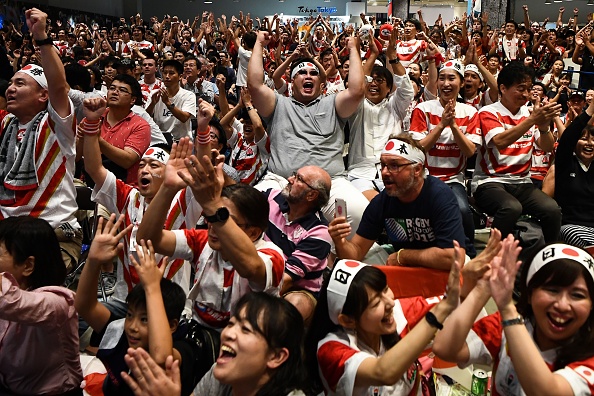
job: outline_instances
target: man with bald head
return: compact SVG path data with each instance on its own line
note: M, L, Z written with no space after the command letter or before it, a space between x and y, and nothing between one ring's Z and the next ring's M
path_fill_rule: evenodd
M453 240L457 240L461 247L465 247L465 239L460 212L454 194L446 184L437 178L428 175L424 165L426 160L424 150L420 144L407 135L391 135L380 154L380 163L381 175L385 189L373 199L365 211L355 235L350 240L346 239L352 229L344 217L338 217L330 223L329 232L335 244L338 258L361 260L365 257L372 245L384 231L396 251L387 258L387 265L436 268L444 270L450 268L454 250Z
M26 22L36 44L40 49L43 68L32 64L26 66L14 75L6 92L8 115L3 119L0 141L0 218L28 215L45 219L56 230L67 269L75 264L79 257L82 240L82 233L75 217L77 206L73 177L75 165L75 118L72 104L69 99L64 68L58 54L46 32L47 15L35 7L26 11Z
M270 207L269 218L269 225L264 238L271 241L282 249L285 257L285 269L281 294L298 308L307 324L313 313L322 282L322 274L327 265L327 257L330 251L331 242L328 232L328 223L320 209L326 205L329 198L331 186L331 177L325 170L316 166L304 166L290 176L286 187L282 190L269 190L265 192L268 197Z

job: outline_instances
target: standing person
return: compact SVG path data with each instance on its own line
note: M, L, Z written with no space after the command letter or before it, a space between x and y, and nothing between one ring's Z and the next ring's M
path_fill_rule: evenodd
M464 80L463 67L459 61L455 60L446 62L440 69L437 83L439 95L439 99L422 102L413 110L411 121L411 136L421 144L427 152L427 166L430 175L437 177L448 185L454 193L461 213L466 241L466 252L472 259L476 254L474 247L474 225L473 214L469 206L464 177L467 159L475 154L476 147L481 141L478 112L473 106L456 101Z
M6 94L8 115L3 119L0 146L0 217L29 215L47 220L56 231L62 251L65 265L69 270L78 262L82 240L82 233L74 214L77 210L76 193L73 180L75 164L75 122L74 109L69 99L64 68L50 38L46 34L47 14L33 7L26 12L27 24L40 50L43 68L35 65L27 65L13 76Z
M412 63L417 63L421 61L427 47L427 41L416 39L417 34L422 31L422 25L417 19L409 19L404 22L404 33L403 40L398 41L396 44L396 50L398 58L403 67L407 67Z
M499 38L499 40L494 44L489 53L490 55L497 54L504 65L508 64L509 62L525 58L526 54L525 50L526 44L519 39L516 35L518 24L513 20L509 20L505 23L504 36Z
M529 394L540 395L591 395L594 390L592 375L594 368L594 337L591 329L594 322L592 299L594 291L593 257L579 248L559 243L548 245L536 253L533 259L524 263L520 277L521 296L516 306L512 298L516 276L520 266L518 241L509 236L503 241L501 254L492 260L489 272L481 279L448 320L434 340L433 350L438 357L465 367L471 363L494 364L492 394L506 396ZM499 311L474 323L478 314L492 296Z
M248 71L248 86L254 106L267 123L271 146L271 154L268 171L259 189L282 188L287 184L286 180L294 170L309 165L319 166L327 171L333 179L329 204L322 209L326 219L333 219L335 198L341 198L347 200L349 217L355 230L369 201L346 179L343 158L344 134L343 130L346 120L355 113L364 95L364 77L356 38L349 38L350 60L349 85L347 89L336 94L323 97L319 70L311 58L300 58L293 62L291 69L293 97L285 97L276 93L263 83L262 49L269 43L269 32L260 32L254 48Z
M169 142L177 141L183 137L192 137L191 124L191 118L196 118L196 98L193 93L180 87L180 78L183 72L183 67L180 62L173 60L164 60L162 73L163 77L163 87L152 95L150 104L147 108L147 112L152 115L154 119Z
M561 223L561 212L556 202L533 185L529 176L532 154L535 142L542 150L549 152L553 150L554 138L550 128L551 121L560 114L561 106L555 103L543 105L537 103L531 113L525 105L530 98L530 90L532 83L532 72L519 62L512 62L501 70L498 77L498 85L501 98L499 102L482 108L479 112L479 116L482 136L473 181L474 196L480 208L494 217L493 227L498 228L504 237L510 233L521 214L530 214L540 220L545 241L557 240Z
M0 340L0 393L8 395L83 395L80 385L83 378L79 359L78 316L74 306L75 292L60 286L65 282L66 270L61 257L60 247L53 228L44 220L27 216L5 218L0 223ZM27 11L28 19L35 20L41 11L33 9ZM31 357L32 351L41 352Z
M157 67L157 60L152 52L150 56L146 56L142 61L142 65L143 75L139 82L141 87L143 104L144 106L148 106L150 103L150 99L154 91L160 90L163 85L162 79L156 77Z
M363 104L349 121L350 132L349 141L348 174L350 182L370 200L384 188L376 165L380 159L381 150L391 134L400 134L402 130L402 124L407 115L407 110L413 99L414 93L411 81L400 61L394 49L396 30L392 30L386 54L388 60L387 67L373 65L379 51L374 41L370 41L371 54L364 67L364 71L371 81L367 82ZM392 95L393 87L397 87Z
M463 249L458 248L454 260L450 257L451 268L447 288L447 298L434 298L431 302L421 297L401 300L395 300L385 275L379 268L350 260L341 260L336 264L327 284L323 287L314 318L316 326L310 334L306 345L311 375L322 383L325 393L329 395L421 395L422 369L418 359L452 311L457 307L460 289L459 276L464 257Z

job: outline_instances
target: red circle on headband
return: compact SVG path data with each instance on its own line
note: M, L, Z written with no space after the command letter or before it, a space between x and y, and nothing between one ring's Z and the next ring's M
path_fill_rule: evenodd
M150 148L152 149L147 150L145 154L147 155L151 155L154 151L154 149Z
M359 266L360 264L359 262L355 261L345 261L345 263L344 263L347 267L354 268Z
M385 147L385 150L389 150L388 151L393 149L395 145L396 144L392 141L391 141L387 143Z
M563 250L562 248L562 253L567 254L567 255L576 257L579 256L579 253L576 251L570 248L564 248Z

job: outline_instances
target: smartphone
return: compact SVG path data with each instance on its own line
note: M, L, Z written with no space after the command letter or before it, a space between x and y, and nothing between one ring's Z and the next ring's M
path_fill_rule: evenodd
M347 218L347 205L345 200L337 198L336 200L335 198L335 213L334 217L336 218L339 217L343 217Z

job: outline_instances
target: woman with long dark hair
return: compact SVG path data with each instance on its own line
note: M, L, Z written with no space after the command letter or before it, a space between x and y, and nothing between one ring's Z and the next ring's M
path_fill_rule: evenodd
M493 364L494 369L492 395L591 395L594 388L594 334L591 329L594 322L592 299L594 291L594 259L587 252L572 246L558 243L547 245L524 264L520 278L521 296L517 306L512 299L514 284L520 263L517 259L521 249L513 238L509 236L503 242L500 255L492 260L490 271L480 280L461 305L450 317L434 341L433 350L440 358L465 366L472 363ZM475 318L490 297L495 301L499 311L474 323Z
M237 395L278 396L303 394L296 390L304 385L305 374L302 357L302 346L304 330L303 319L295 307L284 299L261 292L245 294L238 302L234 314L221 334L221 348L217 361L203 378L194 390L194 395ZM165 371L155 364L145 350L130 350L126 360L134 377L121 373L125 380L137 395L167 396L180 394L179 364L168 357Z

